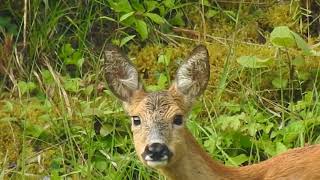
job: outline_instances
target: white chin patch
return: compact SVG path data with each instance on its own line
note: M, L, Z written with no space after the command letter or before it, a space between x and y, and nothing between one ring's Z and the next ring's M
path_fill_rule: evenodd
M147 165L153 168L162 167L167 165L168 164L168 160L164 160L160 161L146 161Z

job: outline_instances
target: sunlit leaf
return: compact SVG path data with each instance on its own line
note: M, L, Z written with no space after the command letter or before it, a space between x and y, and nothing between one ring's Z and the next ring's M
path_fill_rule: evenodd
M136 12L130 12L128 13L127 13L121 16L119 20L121 22L134 14Z
M145 13L144 15L148 17L154 22L158 24L163 24L165 21L162 17L157 14L151 13Z
M109 3L111 8L116 12L119 12L117 13L122 12L128 13L132 11L133 11L133 10L128 0L117 0L119 1L108 0Z
M134 38L136 35L130 35L132 36L127 36L122 39L121 39L120 43L120 47L121 47Z
M242 56L237 59L237 62L244 67L249 68L258 68L267 67L271 59L269 58L265 59L261 59L255 56Z
M148 31L147 24L142 20L136 20L135 25L136 23L136 30L140 35L142 40L145 40L148 36Z
M146 6L147 12L150 12L153 11L156 7L157 9L159 5L160 4L156 1L150 0L152 1L144 1L144 3Z
M273 45L283 47L294 47L296 44L296 42L291 30L286 26L281 26L274 28L274 29L271 33L270 38Z

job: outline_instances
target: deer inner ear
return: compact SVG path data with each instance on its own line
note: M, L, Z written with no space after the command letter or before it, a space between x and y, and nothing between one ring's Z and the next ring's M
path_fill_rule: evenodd
M105 51L105 74L106 80L110 90L111 90L113 94L123 101L125 102L129 102L132 95L134 91L141 89L141 85L140 85L138 73L136 69L130 61L127 56L126 56L116 47L112 46L108 46Z

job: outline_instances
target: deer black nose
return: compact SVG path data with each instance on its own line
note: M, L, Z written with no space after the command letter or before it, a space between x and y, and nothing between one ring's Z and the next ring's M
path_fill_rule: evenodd
M161 143L153 143L151 144L146 146L146 147L143 153L142 152L142 157L147 161L164 161L169 159L172 153L170 151L166 145Z

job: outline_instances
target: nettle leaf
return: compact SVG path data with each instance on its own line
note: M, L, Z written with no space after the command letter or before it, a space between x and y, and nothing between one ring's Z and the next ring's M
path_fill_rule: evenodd
M287 79L283 79L283 78L278 77L272 80L272 84L275 88L279 88L279 89L287 87L288 81Z
M158 24L163 24L165 21L162 17L157 14L151 13L145 13L144 15L151 19L152 21Z
M140 35L142 40L145 40L148 36L148 28L146 23L144 22L146 21L140 20L136 20L135 24L136 26L136 30Z
M291 30L286 26L278 26L280 27L275 27L273 31L271 33L270 38L273 45L283 47L294 47L296 45L296 41L294 36L293 35Z
M244 67L249 68L261 68L266 67L268 66L271 59L269 58L265 59L261 59L255 56L242 56L237 59L237 62Z

